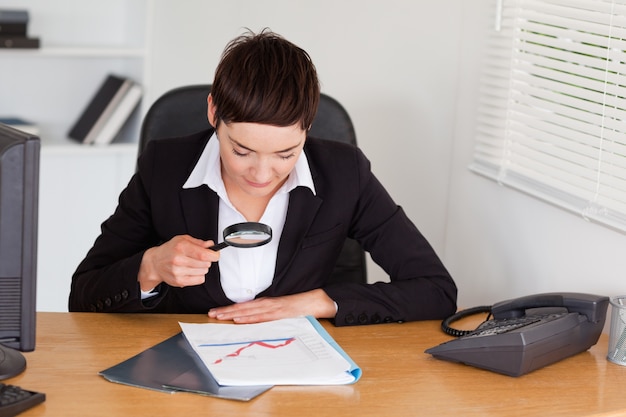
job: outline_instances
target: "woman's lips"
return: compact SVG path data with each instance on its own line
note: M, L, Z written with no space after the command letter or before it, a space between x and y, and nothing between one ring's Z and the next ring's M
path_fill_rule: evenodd
M247 180L246 179L247 184L255 188L264 188L271 184L271 181L270 181L263 183L258 183Z

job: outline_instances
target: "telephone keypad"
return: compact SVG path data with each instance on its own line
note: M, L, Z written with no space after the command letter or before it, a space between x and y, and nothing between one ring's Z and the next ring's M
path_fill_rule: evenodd
M536 323L551 321L564 315L567 313L557 313L559 314L537 315L531 315L513 319L493 320L486 321L477 327L476 330L463 337L481 337L505 333L523 327Z

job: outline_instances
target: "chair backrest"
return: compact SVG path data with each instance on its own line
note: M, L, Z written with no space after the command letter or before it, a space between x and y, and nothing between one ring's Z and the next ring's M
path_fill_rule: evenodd
M165 93L154 102L148 111L142 123L139 144L139 154L150 140L161 138L181 136L194 133L208 128L207 109L207 97L211 89L211 85L193 85L175 88ZM354 127L348 114L341 104L328 95L322 94L320 98L320 104L310 132L311 136L323 139L339 141L357 145ZM363 283L367 282L366 261L364 251L357 242L351 239L347 239L335 266L331 279L335 282L352 282Z

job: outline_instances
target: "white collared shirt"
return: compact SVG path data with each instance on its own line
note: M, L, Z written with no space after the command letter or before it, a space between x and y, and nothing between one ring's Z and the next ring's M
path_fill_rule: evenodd
M272 240L266 245L254 248L242 248L228 247L221 251L219 263L221 285L227 297L234 302L241 302L251 300L258 294L270 286L274 276L279 242L285 222L289 200L289 192L299 186L308 187L315 195L315 190L309 164L303 151L299 156L294 168L285 182L276 192L269 202L260 220L271 227L273 234ZM230 225L247 221L244 217L231 203L226 192L221 174L221 170L218 138L214 133L189 177L182 188L194 188L205 184L219 195L218 230L223 230ZM219 235L219 242L223 241L223 236Z

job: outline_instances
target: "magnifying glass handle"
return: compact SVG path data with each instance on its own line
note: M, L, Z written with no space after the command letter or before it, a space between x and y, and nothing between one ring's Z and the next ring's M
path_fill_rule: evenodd
M207 248L214 251L218 251L230 245L225 241Z

